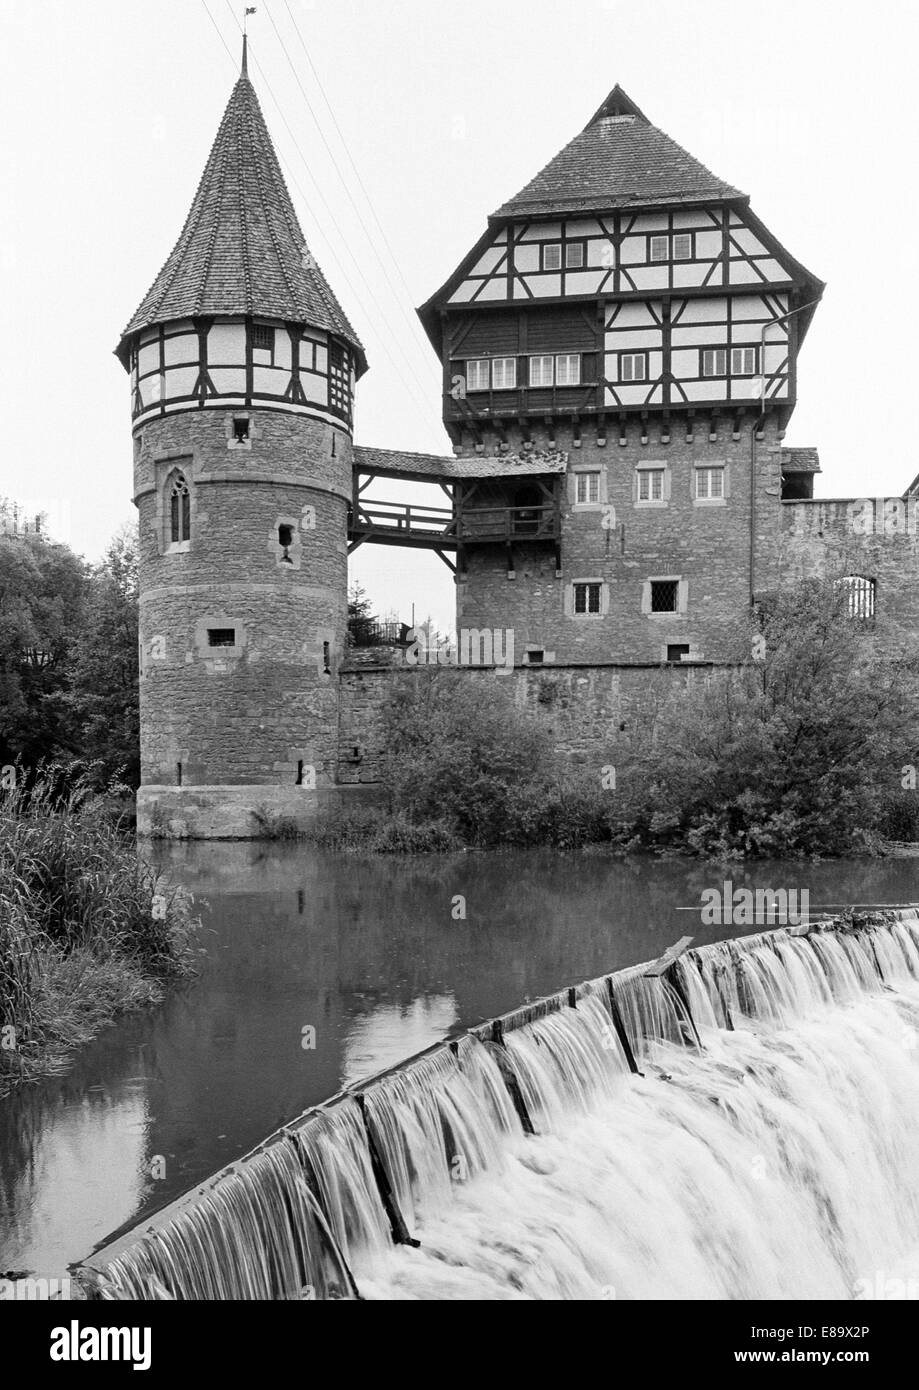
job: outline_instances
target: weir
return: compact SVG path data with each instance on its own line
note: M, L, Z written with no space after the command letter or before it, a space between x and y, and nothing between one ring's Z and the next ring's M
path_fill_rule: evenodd
M351 1087L284 1126L251 1152L140 1224L115 1234L72 1270L87 1296L108 1299L598 1298L633 1297L856 1297L859 1287L919 1253L919 1199L912 1189L919 1155L919 912L911 908L767 932L687 950L685 940L657 962L603 976L537 1000Z

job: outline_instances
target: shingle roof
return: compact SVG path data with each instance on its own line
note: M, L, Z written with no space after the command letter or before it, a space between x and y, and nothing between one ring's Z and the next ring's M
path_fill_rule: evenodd
M364 446L354 446L352 458L353 466L358 469L383 475L400 476L416 479L482 478L548 474L564 472L567 466L568 454L560 451L551 453L536 451L530 454L479 455L459 458L444 456L438 456Z
M181 234L170 255L124 331L117 352L125 361L129 336L145 326L194 315L256 314L315 326L341 335L357 349L359 373L366 365L360 341L306 245L255 91L244 69L233 90Z
M803 448L782 448L781 453L781 469L786 472L809 473L818 473L822 471L820 466L818 452L816 448L801 447Z
M627 206L643 207L690 202L744 199L746 195L717 177L661 130L651 124L617 84L584 129L514 197L492 214L492 221L519 216L535 216Z

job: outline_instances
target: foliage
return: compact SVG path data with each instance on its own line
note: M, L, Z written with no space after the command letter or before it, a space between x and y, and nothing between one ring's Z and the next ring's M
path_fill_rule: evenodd
M383 780L394 810L413 824L440 824L459 843L472 846L551 843L566 847L609 836L607 817L609 806L594 771L569 766L554 750L552 730L541 715L521 716L506 699L497 695L490 681L474 681L446 669L425 673L401 685L384 716Z
M50 759L80 759L97 770L100 788L117 775L134 788L139 782L139 748L137 627L138 595L136 535L127 529L114 539L101 563L89 567L68 548L35 531L7 529L0 531L0 766L19 761L27 771ZM11 511L0 500L0 517Z
M120 776L132 789L139 784L138 637L138 566L136 529L126 528L112 540L101 563L90 572L82 621L72 642L67 671L70 690L67 699L75 721L77 746L81 755L99 764L104 781Z
M194 930L189 897L182 889L166 889L153 869L141 863L107 801L95 793L91 779L72 776L68 769L44 768L32 780L0 796L0 1029L7 1029L0 1055L0 1089L12 1080L40 1073L117 1013L161 997L165 980L191 970Z
M56 751L76 751L64 697L69 683L67 664L71 636L80 624L86 593L86 577L82 561L65 546L55 545L35 533L18 535L0 534L0 763L7 764L20 758L30 765Z
M758 629L765 640L764 660L709 674L670 696L648 736L632 750L621 771L621 828L645 847L686 850L715 857L836 855L871 846L883 829L884 810L919 742L919 670L914 659L885 655L893 635L846 615L846 595L829 582L811 582L773 598Z

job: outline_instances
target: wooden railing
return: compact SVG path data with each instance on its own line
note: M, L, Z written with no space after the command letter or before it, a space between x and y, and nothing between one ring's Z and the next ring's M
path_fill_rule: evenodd
M451 509L404 503L369 502L360 505L351 519L349 529L352 540L430 548L453 549L459 544L536 540L557 540L560 535L560 514L558 505L469 507L461 509L455 516Z

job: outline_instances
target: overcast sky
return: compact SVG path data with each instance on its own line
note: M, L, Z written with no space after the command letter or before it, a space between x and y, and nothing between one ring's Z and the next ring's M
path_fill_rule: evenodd
M262 0L250 23L250 71L309 243L366 346L371 367L358 389L355 438L360 443L446 453L450 447L439 421L439 367L413 311L440 285L484 229L485 218L573 138L617 81L652 120L722 178L751 194L753 208L793 254L829 285L799 362L799 398L786 443L819 446L824 472L816 487L825 496L898 494L919 470L914 443L915 351L902 325L917 239L917 6L896 0L863 5L784 0L745 6L733 0L586 0L565 4L535 0ZM128 380L112 353L119 334L175 243L238 71L240 6L225 0L2 0L0 268L3 300L0 490L50 514L55 534L92 559L132 516ZM435 555L364 545L351 565L380 611L432 613L441 626L453 625L453 579Z

